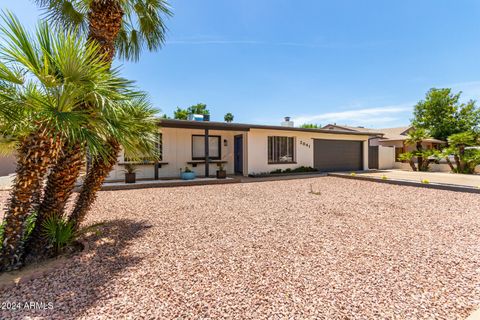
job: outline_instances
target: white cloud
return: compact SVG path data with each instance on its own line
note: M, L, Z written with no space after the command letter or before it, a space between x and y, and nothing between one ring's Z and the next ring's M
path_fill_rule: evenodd
M406 103L404 104L380 107L359 109L335 112L324 113L315 115L305 115L293 117L293 121L297 124L310 123L320 123L323 125L330 123L344 124L357 126L358 125L374 127L379 127L389 125L394 125L407 124L404 122L408 122L408 118L406 115L410 116L414 103Z

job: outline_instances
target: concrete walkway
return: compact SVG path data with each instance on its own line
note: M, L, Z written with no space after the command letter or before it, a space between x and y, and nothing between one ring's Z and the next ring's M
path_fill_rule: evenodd
M419 172L396 170L377 170L379 171L365 172L359 172L355 175L362 176L378 178L385 176L389 179L396 179L416 182L420 182L425 179L432 183L455 185L473 187L480 187L480 175L476 174L475 175L459 174L448 173L438 172Z
M0 176L0 191L4 190L8 190L11 188L15 175L13 174L6 176Z

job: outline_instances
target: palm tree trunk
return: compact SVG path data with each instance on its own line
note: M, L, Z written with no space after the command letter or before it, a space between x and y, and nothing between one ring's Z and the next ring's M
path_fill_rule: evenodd
M90 12L88 13L89 25L89 32L88 39L95 42L99 45L101 53L105 55L106 61L111 62L113 59L115 52L115 42L118 34L122 26L123 18L123 11L118 0L93 0L90 6Z
M452 171L453 172L455 172L455 168L450 160L448 156L445 158L447 163Z
M417 171L417 167L416 167L414 162L412 157L409 161L409 163L413 171Z
M75 207L70 216L68 221L72 222L77 230L84 219L88 211L96 199L97 193L100 189L103 183L117 161L117 157L120 151L120 146L116 140L108 140L109 155L106 159L100 158L95 159L84 181L78 198L76 202Z
M118 34L121 29L123 20L123 11L118 0L94 0L90 6L90 11L88 15L89 21L89 40L99 44L101 53L103 53L105 61L112 62L115 52L115 42ZM92 165L89 169L73 211L69 218L77 229L85 217L88 211L96 198L96 194L100 189L103 183L117 161L117 157L121 147L115 139L109 139L106 147L110 149L109 156L105 159L99 158L93 161Z
M42 183L51 162L56 159L60 145L60 139L52 137L46 130L42 129L32 133L23 140L17 152L17 160L16 175L12 189L8 206L4 219L5 226L0 259L0 270L4 271L20 268L24 252L24 244L25 222L27 218L32 212L32 208L33 202L40 194Z
M27 253L35 255L41 255L49 243L42 236L42 225L44 221L53 215L56 215L60 217L64 216L64 212L66 204L74 188L76 182L80 174L81 169L84 163L85 155L84 149L81 144L77 144L70 146L66 143L62 147L63 151L56 163L54 168L50 171L45 189L43 198L38 208L35 227L27 242L26 249Z

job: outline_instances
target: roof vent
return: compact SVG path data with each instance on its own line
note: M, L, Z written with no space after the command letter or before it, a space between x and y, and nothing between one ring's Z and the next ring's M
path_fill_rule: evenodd
M294 122L290 120L291 118L287 116L288 117L284 117L284 121L281 124L281 126L289 127L293 127L294 126Z

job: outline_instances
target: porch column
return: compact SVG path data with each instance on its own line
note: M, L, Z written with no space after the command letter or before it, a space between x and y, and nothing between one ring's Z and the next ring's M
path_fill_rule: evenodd
M154 180L159 180L158 169L159 171L159 164L158 160L155 160L154 167Z
M210 161L209 156L209 130L207 129L205 129L205 135L204 133L205 141L205 177L208 177L209 175L209 165Z

